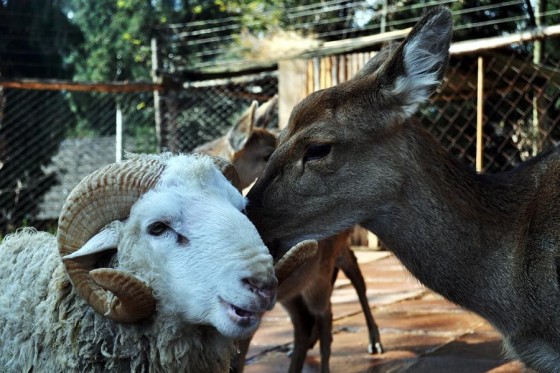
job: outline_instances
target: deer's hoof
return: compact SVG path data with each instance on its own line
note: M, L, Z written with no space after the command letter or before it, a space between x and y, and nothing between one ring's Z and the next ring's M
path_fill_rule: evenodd
M368 352L371 354L380 354L384 353L383 348L380 342L376 342L374 345L370 344L368 346Z

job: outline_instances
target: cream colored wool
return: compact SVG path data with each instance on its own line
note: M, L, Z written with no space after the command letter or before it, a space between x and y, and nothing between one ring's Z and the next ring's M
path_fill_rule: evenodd
M232 342L218 333L213 327L191 325L175 318L159 304L155 316L141 323L133 324L123 324L114 322L93 311L74 291L66 276L57 248L55 237L47 233L25 229L6 237L0 246L0 353L0 371L5 372L103 372L107 371L130 372L221 372L229 370L229 358L233 349ZM157 274L146 272L143 279L149 283L158 281Z

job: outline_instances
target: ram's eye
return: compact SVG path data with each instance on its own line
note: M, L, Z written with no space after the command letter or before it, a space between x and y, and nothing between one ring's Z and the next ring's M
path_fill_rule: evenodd
M332 144L311 144L307 149L303 160L304 162L321 159L329 154L332 148Z
M148 227L148 233L151 235L155 236L159 236L165 232L168 228L168 225L160 221L155 221L157 222L151 223Z

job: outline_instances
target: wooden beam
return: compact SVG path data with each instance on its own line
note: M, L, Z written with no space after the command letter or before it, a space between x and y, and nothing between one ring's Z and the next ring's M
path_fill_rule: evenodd
M509 35L480 39L466 41L454 43L450 46L450 53L454 55L468 53L479 52L520 43L543 39L547 37L556 36L560 35L560 25L555 25L553 26L541 27L533 30L525 31Z
M218 79L224 79L237 77L251 74L255 74L270 71L276 71L278 68L278 61L273 61L257 62L249 60L246 60L241 62L233 62L223 65L218 65L211 68L205 68L197 70L185 69L178 69L175 73L165 72L160 72L160 75L172 77L184 81L189 81L191 82Z
M91 83L87 83L57 80L40 80L23 79L19 80L0 80L0 86L4 88L43 90L60 90L75 91L92 92L115 93L130 93L139 92L162 91L164 88L162 84L147 83L139 82Z
M192 81L227 77L276 69L279 61L295 59L306 59L331 55L337 55L377 49L385 42L403 39L412 28L407 28L374 35L320 43L314 47L285 56L280 60L258 61L245 60L241 61L225 61L221 64L208 68L204 68L197 70L179 70L175 75L184 80ZM473 53L511 45L560 35L560 25L552 25L503 36L465 41L453 43L450 48L450 54L458 54Z
M319 55L321 56L335 54L350 53L384 43L385 42L402 39L409 33L412 28L408 28L401 30L396 30L379 34L326 42L320 44L316 47L311 48L296 55L290 56L287 58L307 58L313 56Z

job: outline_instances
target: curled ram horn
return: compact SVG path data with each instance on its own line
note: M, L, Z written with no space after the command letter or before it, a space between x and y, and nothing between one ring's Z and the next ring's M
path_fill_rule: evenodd
M58 246L67 274L77 293L96 311L117 322L136 322L149 317L155 312L156 302L149 286L131 274L113 269L96 269L97 257L93 255L86 257L73 258L72 254L78 250L91 238L111 222L128 218L131 208L141 196L156 185L165 167L164 161L155 157L138 157L133 159L112 164L102 168L83 179L80 183L69 195L64 205L59 219L57 236ZM235 187L239 188L239 179L233 166L223 159L213 158L215 164Z
M318 242L314 240L307 240L299 243L287 252L276 262L275 267L276 276L280 285L292 272L293 272L302 265L317 254L318 246Z

